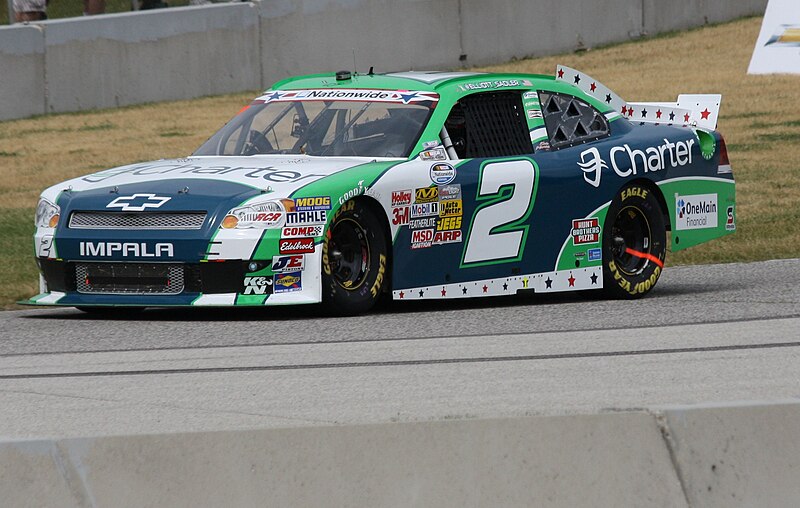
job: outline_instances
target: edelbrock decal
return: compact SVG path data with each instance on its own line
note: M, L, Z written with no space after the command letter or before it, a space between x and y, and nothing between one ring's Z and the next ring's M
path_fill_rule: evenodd
M717 194L691 195L683 196L676 194L676 218L675 225L677 230L686 230L712 228L716 228L718 224L717 217L718 204L717 201Z

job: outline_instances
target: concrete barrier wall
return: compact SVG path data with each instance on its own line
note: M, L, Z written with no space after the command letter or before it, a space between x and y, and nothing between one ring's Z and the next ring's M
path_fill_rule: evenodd
M800 403L730 407L677 407L650 411L571 416L322 427L165 435L128 436L40 441L0 442L0 497L7 506L447 506L653 506L666 507L795 506L800 496Z
M353 69L353 51L359 72L374 66L377 71L420 69L448 69L556 53L627 40L643 33L656 34L763 12L768 0L629 0L538 2L519 0L257 0L253 3L234 3L47 21L30 26L0 27L0 120L51 112L75 111L265 88L278 79L298 74Z

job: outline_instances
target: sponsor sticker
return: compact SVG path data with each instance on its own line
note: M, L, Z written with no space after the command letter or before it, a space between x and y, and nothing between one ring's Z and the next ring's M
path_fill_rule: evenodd
M271 294L273 281L271 277L265 276L253 276L251 277L245 277L243 283L244 288L241 294L248 295L262 295Z
M279 242L279 252L282 254L293 254L312 253L315 251L314 238L298 238L296 239L281 239Z
M286 226L297 225L308 225L325 224L327 220L327 212L324 210L317 210L313 211L299 211L286 213Z
M523 99L537 99L538 101L538 96L537 92L525 92L523 95Z
M463 215L462 200L460 199L450 199L452 200L440 201L439 212L440 217L459 217Z
M446 185L452 182L456 176L456 171L454 167L447 163L438 163L432 165L430 169L430 177L432 182L437 185Z
M275 273L280 273L302 271L304 267L304 254L296 254L294 255L273 256L272 265L271 269Z
M297 271L292 273L283 273L275 275L274 284L274 294L301 291L302 289L301 274Z
M296 211L306 211L329 210L331 209L331 200L330 196L319 196L315 197L296 198L294 201Z
M451 230L460 229L462 222L462 216L456 217L446 217L440 218L436 226L437 231Z
M726 212L727 216L726 225L726 230L730 231L734 231L736 230L734 210L734 206L728 206Z
M571 232L574 246L575 245L598 243L600 231L599 222L598 218L590 218L586 219L580 219L572 220L572 228Z
M600 261L602 258L602 253L601 248L594 248L588 250L588 261Z
M428 203L438 201L438 187L425 187L423 188L417 188L415 191L415 203Z
M452 243L458 243L462 241L462 234L461 230L452 230L450 231L437 231L434 235L432 243L434 245L438 245Z
M396 207L392 209L393 214L392 223L394 225L400 226L409 224L409 219L410 211L409 206L403 206L401 207Z
M434 233L434 229L424 229L420 230L416 230L412 231L411 240L411 249L427 248L431 246L433 241Z
M391 196L391 206L394 207L410 205L412 201L412 193L410 189L408 190L392 191Z
M432 149L423 151L420 154L420 158L424 161L438 161L447 160L445 149L442 147L437 147Z
M439 216L439 202L435 200L435 202L411 205L410 210L410 218L416 218L432 216Z
M409 219L409 229L420 229L431 228L436 227L437 223L437 219L434 217L430 218Z
M440 186L438 191L439 195L439 200L442 201L453 199L461 199L461 184L451 184L449 185Z
M322 236L324 228L324 225L311 225L307 226L287 226L282 228L281 238L293 238L316 237Z
M675 225L677 230L687 230L711 228L716 228L718 224L717 218L718 216L717 194L689 195L683 196L675 194L676 210L676 218Z

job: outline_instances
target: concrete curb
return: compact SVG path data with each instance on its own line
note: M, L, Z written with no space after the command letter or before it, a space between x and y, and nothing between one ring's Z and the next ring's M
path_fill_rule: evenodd
M800 403L717 407L673 407L654 410L567 416L318 427L222 432L0 442L0 496L5 506L218 506L222 505L333 506L786 506L800 498L800 451Z

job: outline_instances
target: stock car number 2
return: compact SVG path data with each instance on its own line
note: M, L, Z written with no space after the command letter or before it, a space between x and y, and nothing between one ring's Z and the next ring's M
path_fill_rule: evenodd
M526 222L532 210L535 184L535 167L529 159L488 163L482 167L477 194L477 206L464 249L462 260L462 266L490 264L516 261L521 258L529 228Z

